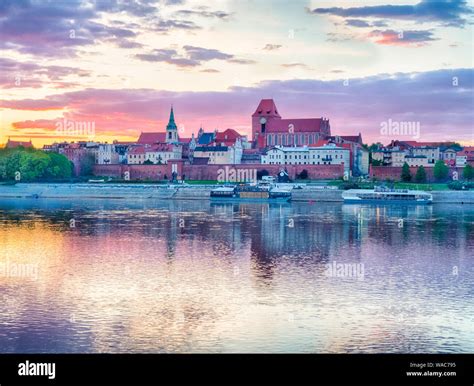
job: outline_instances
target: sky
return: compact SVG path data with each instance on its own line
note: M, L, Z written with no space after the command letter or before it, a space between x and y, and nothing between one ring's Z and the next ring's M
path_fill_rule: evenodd
M189 137L201 127L207 131L234 129L250 135L251 116L262 98L273 98L283 118L329 118L333 135L362 135L365 143L388 143L392 139L430 141L454 141L474 146L474 57L473 42L474 2L461 0L372 1L244 0L0 0L0 144L12 140L32 140L36 147L63 140L134 141L141 132L164 131L173 104L180 137ZM387 123L418 124L419 134L382 131Z

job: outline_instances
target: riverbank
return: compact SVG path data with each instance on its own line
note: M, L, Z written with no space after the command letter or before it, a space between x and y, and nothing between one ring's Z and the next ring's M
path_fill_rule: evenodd
M63 183L59 184L23 183L12 185L0 185L0 197L7 198L59 198L110 199L170 199L193 200L209 200L210 191L216 186L202 185L163 185L141 184L103 184L81 183L73 184ZM305 201L324 202L342 202L342 190L319 186L306 186L302 189L294 189L292 200L299 202ZM474 191L432 191L433 203L474 204Z

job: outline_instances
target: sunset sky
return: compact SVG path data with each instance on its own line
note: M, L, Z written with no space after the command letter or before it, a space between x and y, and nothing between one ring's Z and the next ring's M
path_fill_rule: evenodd
M348 135L362 132L364 142L389 142L391 138L380 134L381 122L420 122L421 141L455 140L465 144L474 144L474 100L473 1L414 1L402 0L390 3L386 1L226 0L60 0L0 0L0 144L8 139L31 140L37 146L63 140L73 141L88 138L98 141L135 140L142 131L164 131L172 104L181 136L190 137L201 126L206 130L233 128L250 135L251 116L261 98L274 98L282 118L328 117L334 134ZM95 136L91 137L61 136L56 123L65 120L95 125Z

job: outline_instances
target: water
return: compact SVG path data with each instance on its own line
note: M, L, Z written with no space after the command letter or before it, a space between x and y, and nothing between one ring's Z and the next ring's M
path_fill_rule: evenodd
M364 206L323 203L261 204L212 204L206 201L188 202L24 200L0 200L0 353L144 352L323 352L327 353L374 352L474 352L474 206L450 205L416 206ZM330 272L327 265L350 264L358 269L341 276Z

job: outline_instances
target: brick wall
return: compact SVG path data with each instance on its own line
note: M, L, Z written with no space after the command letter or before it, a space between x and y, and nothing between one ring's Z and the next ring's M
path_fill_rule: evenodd
M171 179L172 167L172 163L165 165L95 165L94 174L98 176L102 176L120 178L124 178L125 172L129 172L130 180L163 180L166 174L167 179ZM229 165L193 165L177 162L179 176L185 175L185 179L200 180L217 180L218 174L220 169L225 169L225 167L243 170L267 170L271 176L276 176L282 167L281 165L251 164ZM344 173L344 165L284 165L287 170L291 179L295 179L296 175L300 173L305 169L308 171L308 178L313 179L336 179L342 177Z

